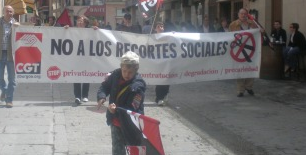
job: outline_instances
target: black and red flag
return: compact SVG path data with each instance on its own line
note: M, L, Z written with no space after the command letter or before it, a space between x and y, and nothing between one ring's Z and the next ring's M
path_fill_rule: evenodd
M119 118L121 125L121 129L126 142L127 148L128 151L130 155L138 155L142 154L151 155L165 155L162 143L160 134L159 127L160 122L159 121L144 115L128 110L118 107L117 106L117 111L119 114Z
M138 0L138 6L139 10L141 13L143 17L143 18L148 19L154 16L158 10L160 8L163 1L164 0Z

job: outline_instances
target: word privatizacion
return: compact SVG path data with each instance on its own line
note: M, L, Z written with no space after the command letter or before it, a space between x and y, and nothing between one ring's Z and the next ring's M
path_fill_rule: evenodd
M89 72L85 70L83 71L76 71L73 70L69 71L63 71L63 77L70 76L78 76L82 77L80 76L96 77L103 77L107 75L108 73L101 72L99 71L93 72Z
M201 69L203 70L197 71L186 71L184 74L184 76L188 76L192 77L200 75L214 74L218 74L218 70L211 69L207 70Z
M225 69L225 74L233 73L246 72L253 72L258 71L258 66L254 67L249 66L247 67L243 66L242 68L235 68Z

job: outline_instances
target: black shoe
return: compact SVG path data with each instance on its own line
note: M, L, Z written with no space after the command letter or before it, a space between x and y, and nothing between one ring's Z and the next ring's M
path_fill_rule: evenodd
M240 93L236 96L239 97L243 97L245 95L242 93Z
M254 94L253 90L249 89L251 90L246 89L248 93L249 94L253 96Z

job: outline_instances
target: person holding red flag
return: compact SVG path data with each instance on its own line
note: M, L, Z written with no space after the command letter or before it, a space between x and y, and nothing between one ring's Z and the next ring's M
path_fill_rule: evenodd
M229 31L239 31L246 30L254 28L257 28L257 26L255 22L251 20L248 19L248 10L244 8L241 8L238 13L238 19L232 22L229 26ZM247 91L249 94L253 96L254 95L253 86L254 82L254 78L240 78L242 79L237 79L237 97L242 97L244 96L244 92Z
M110 125L111 130L112 144L112 155L126 155L126 146L128 145L137 146L141 144L141 134L136 130L123 130L123 128L128 129L130 124L128 119L130 119L118 111L117 107L123 108L137 113L144 114L144 100L146 87L146 83L138 72L139 66L139 56L135 53L131 51L127 51L121 58L121 63L119 68L111 72L109 76L106 79L101 85L97 93L97 102L99 108L106 100L107 96L109 96L109 104L106 115L107 120L107 124Z

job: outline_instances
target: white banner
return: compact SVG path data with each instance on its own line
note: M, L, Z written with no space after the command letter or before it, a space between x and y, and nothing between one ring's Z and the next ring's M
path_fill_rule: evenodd
M16 79L19 83L27 83L31 82L44 83L101 83L108 72L120 67L120 58L124 52L131 50L139 54L141 58L139 72L149 85L164 84L175 84L204 81L244 78L258 78L260 70L261 50L261 35L258 29L225 33L180 33L174 32L148 35L106 30L95 30L91 28L80 28L44 27L20 26L13 29L13 53L15 57Z

